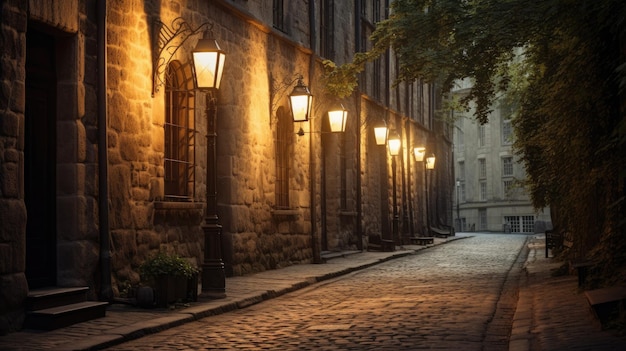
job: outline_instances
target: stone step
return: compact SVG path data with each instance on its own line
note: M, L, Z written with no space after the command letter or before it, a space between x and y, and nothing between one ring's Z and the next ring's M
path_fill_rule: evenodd
M618 317L626 305L626 287L617 286L619 287L614 287L604 288L586 291L584 293L595 316L598 319L602 326L612 317Z
M88 287L49 287L45 288L31 290L28 295L25 304L26 311L32 311L39 310L76 303L86 301L87 297Z
M60 328L98 318L104 317L106 313L107 302L101 302L85 301L76 303L27 312L25 323L25 328L32 329L47 330L51 330Z

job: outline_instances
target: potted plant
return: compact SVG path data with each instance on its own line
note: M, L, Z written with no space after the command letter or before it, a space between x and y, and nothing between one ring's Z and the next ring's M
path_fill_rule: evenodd
M197 296L197 282L198 270L186 260L177 255L160 252L144 262L140 268L140 273L143 279L149 283L154 289L156 305L159 307L163 307L180 300L195 300Z

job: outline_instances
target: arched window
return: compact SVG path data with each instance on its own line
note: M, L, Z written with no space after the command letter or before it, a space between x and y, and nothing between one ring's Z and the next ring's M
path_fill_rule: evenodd
M277 112L276 149L276 187L275 191L276 197L276 209L289 209L289 187L290 159L293 136L293 122L290 116L285 111L284 107L279 107Z
M165 198L171 200L190 201L194 199L195 179L195 139L196 135L195 124L195 99L191 68L188 64L183 66L179 61L172 61L169 65L166 73L165 96L165 145L164 164L165 174L164 184Z

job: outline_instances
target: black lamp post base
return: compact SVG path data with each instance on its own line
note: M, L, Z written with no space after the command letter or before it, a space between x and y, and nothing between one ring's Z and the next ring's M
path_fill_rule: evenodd
M202 289L200 297L211 298L217 299L226 297L224 264L219 260L202 264Z
M225 266L222 260L221 249L221 225L217 224L217 216L210 216L205 219L206 224L203 225L204 237L204 259L202 265L201 281L202 285L201 297L220 298L226 297L225 288Z

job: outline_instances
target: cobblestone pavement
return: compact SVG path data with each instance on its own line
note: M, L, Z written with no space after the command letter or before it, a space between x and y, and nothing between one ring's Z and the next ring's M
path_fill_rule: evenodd
M446 238L434 238L434 244L426 246L411 245L397 248L395 252L374 252L364 251L325 253L324 258L328 260L325 264L301 264L240 277L226 277L226 299L203 299L184 305L178 305L172 309L143 309L121 304L113 304L108 307L105 317L46 332L28 329L6 335L0 337L0 350L37 350L97 350L141 337L196 320L245 308L260 302L278 297L305 287L391 260L423 250L429 250L442 244L469 237L460 233L455 236Z
M227 278L227 299L201 300L184 307L148 310L115 304L109 307L106 317L47 332L27 330L0 337L0 350L97 350L113 346L113 350L265 349L368 350L436 349L441 350L505 350L520 351L588 350L593 351L626 350L626 338L600 328L590 312L586 299L577 287L577 276L552 277L550 272L562 264L544 256L545 241L543 235L530 236L458 233L456 237L435 240L435 246L406 246L394 252L371 252L339 253L325 264L303 264L243 277Z
M405 350L433 349L448 350L507 350L517 295L517 283L525 255L519 254L524 251L527 236L515 235L480 235L473 238L453 242L385 263L279 297L275 299L243 309L203 319L112 347L111 350L185 350L216 349L247 350Z

